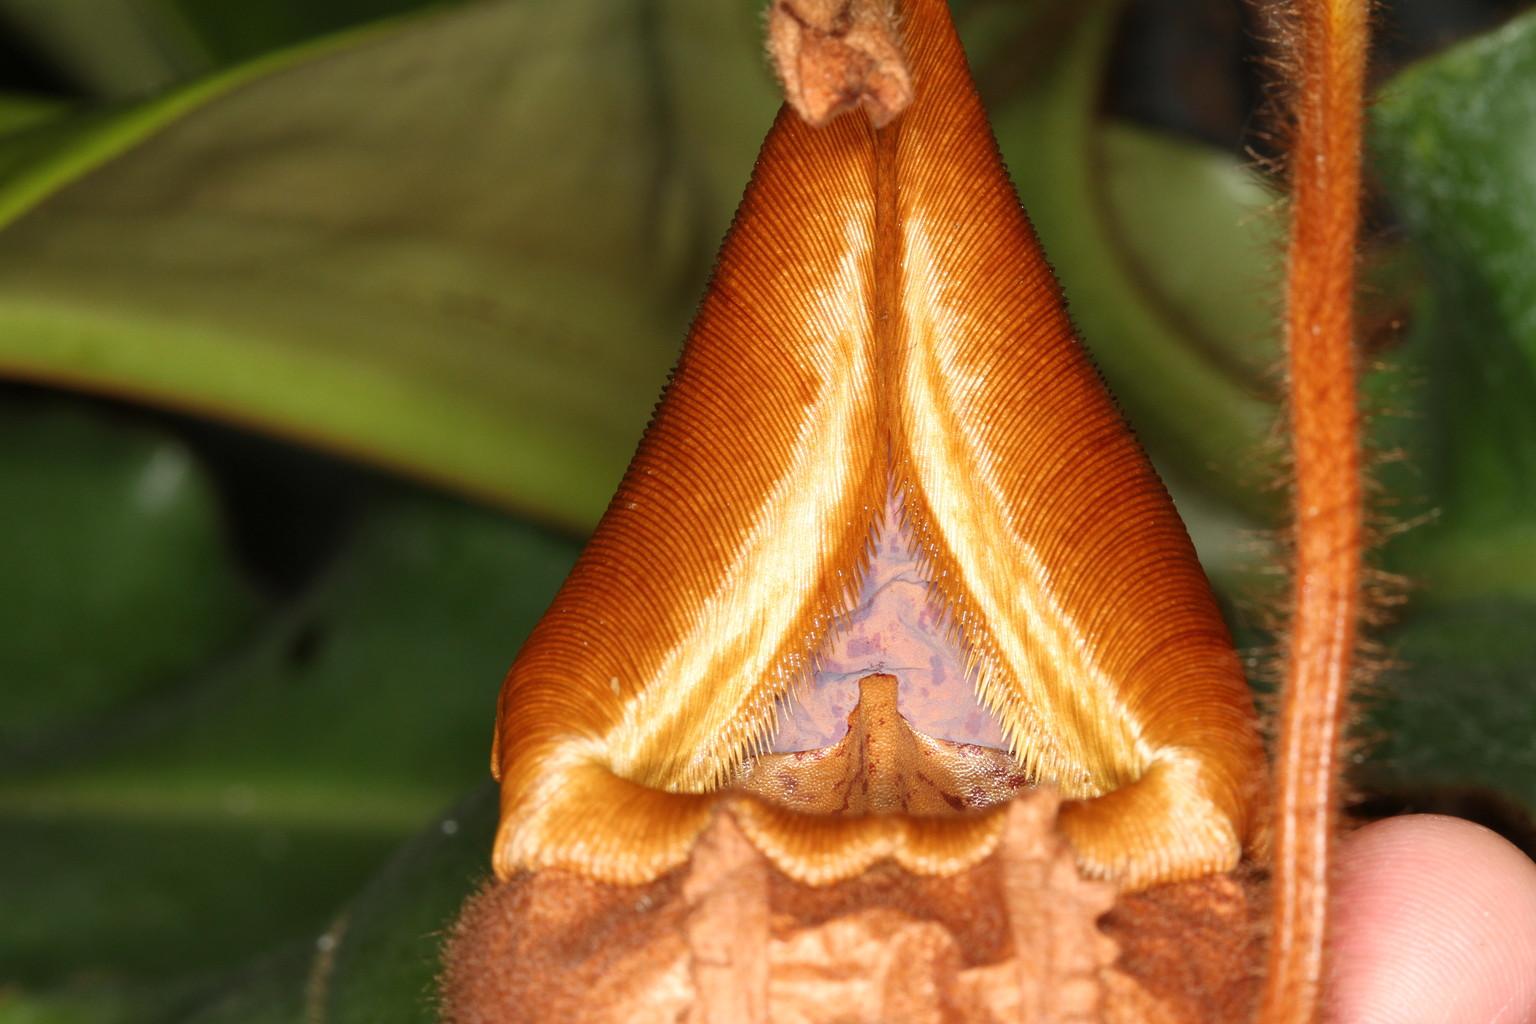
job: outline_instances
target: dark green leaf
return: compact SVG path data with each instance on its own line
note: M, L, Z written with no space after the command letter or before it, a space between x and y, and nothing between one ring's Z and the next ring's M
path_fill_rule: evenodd
M58 750L45 766L0 775L0 959L13 979L50 983L84 971L108 975L128 969L165 977L219 966L322 923L389 850L458 794L485 776L495 697L504 669L571 562L572 547L486 513L414 498L382 511L368 523L342 562L305 602L288 610L248 651L216 671L201 672L182 689Z
M13 93L0 93L0 137L32 128L60 117L69 109L67 104L47 97Z
M1528 15L1499 30L1408 70L1386 86L1374 112L1374 140L1382 181L1422 255L1432 287L1420 308L1412 349L1423 383L1421 415L1406 442L1438 519L1433 526L1413 532L1394 548L1404 567L1442 598L1508 593L1527 599L1536 594L1536 203L1536 163L1530 158L1536 143L1536 16Z
M0 621L0 761L4 765L68 727L98 719L156 691L227 648L252 621L258 607L223 539L217 502L199 466L181 443L130 421L49 406L0 405L0 476L6 488L0 506L0 573L7 611Z
M193 40L204 61L219 66L235 63L316 37L419 8L436 5L445 0L325 0L264 0L260 3L231 4L225 0L135 0L140 7L161 14L163 35L179 35Z
M101 98L114 100L142 98L218 68L351 26L417 8L440 0L275 0L239 5L221 0L91 0L90 4L58 3L53 0L0 0L7 27L47 60L52 70L79 90Z
M319 1017L330 1024L402 1024L430 1020L442 937L473 888L490 877L489 860L499 809L497 789L489 784L411 842L339 917L335 947L318 1005Z
M436 819L401 849L379 873L323 927L279 956L271 957L239 976L187 1018L188 1024L281 1024L301 1020L314 1024L422 1024L435 1019L434 1005L440 941L467 896L488 874L488 854L495 829L498 805L495 787L487 783L448 814Z
M1536 679L1536 632L1529 627L1536 618L1536 605L1489 600L1437 605L1411 618L1386 638L1396 664L1366 695L1367 716L1362 736L1371 760L1362 777L1372 785L1381 788L1480 787L1514 796L1528 807L1536 807L1536 703L1531 697Z

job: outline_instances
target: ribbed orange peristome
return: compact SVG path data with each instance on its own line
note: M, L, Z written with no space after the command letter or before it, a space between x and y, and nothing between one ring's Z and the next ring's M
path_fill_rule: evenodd
M979 692L1029 772L1068 796L1061 821L1085 869L1137 887L1232 867L1251 833L1263 768L1250 696L1206 583L1172 505L1072 331L1057 286L1007 179L942 0L908 0L901 16L916 98L904 115L878 132L859 116L817 130L782 112L770 133L671 385L612 504L567 582L513 666L503 690L493 762L503 783L497 872L562 865L611 882L648 880L684 860L714 798L771 730L776 699L809 667L832 619L855 593L871 530L892 490L975 664ZM793 876L826 880L864 868L874 833L767 814L757 818L757 841ZM964 868L995 840L994 830L965 819L916 819L897 829L880 827L877 847L904 863L937 872Z

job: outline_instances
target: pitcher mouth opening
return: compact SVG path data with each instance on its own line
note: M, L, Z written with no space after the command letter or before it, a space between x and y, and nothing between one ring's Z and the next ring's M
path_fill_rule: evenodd
M849 717L859 702L861 682L872 673L895 678L897 709L913 729L937 739L1007 751L1002 725L977 697L974 668L931 579L901 510L899 495L891 494L872 536L871 551L856 603L833 627L816 659L814 671L780 701L777 727L766 746L774 754L822 749L836 744L847 733Z
M857 681L858 700L846 720L844 733L836 742L815 749L765 754L745 763L734 787L775 805L801 813L833 815L904 814L923 817L946 816L982 811L1006 802L1034 784L1023 768L1007 751L990 746L942 739L918 731L899 709L900 682L889 673L872 673Z
M763 753L747 760L738 773L734 787L793 811L821 814L902 814L939 816L978 811L1006 802L1034 783L1008 748L1001 723L980 701L965 647L940 600L900 509L900 495L891 494L872 535L871 550L856 602L831 630L809 676L780 700L777 725Z

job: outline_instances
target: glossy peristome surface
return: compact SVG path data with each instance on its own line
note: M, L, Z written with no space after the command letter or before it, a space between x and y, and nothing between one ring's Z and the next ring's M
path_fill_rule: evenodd
M1228 636L1174 507L1073 332L1059 290L1003 169L943 0L909 0L898 14L915 91L911 107L883 129L852 115L815 130L786 110L774 124L669 388L609 509L573 572L511 669L501 697L494 766L502 783L502 821L495 858L500 875L557 866L606 881L646 882L683 862L721 793L768 744L783 696L809 673L836 620L855 600L881 516L893 500L946 620L967 653L974 689L1028 777L1063 793L1061 825L1085 870L1135 887L1231 868L1252 836L1264 771L1251 700ZM753 838L789 875L830 879L867 867L857 827L830 827L807 816L762 816ZM999 832L975 817L913 816L883 840L900 862L938 873L977 863Z

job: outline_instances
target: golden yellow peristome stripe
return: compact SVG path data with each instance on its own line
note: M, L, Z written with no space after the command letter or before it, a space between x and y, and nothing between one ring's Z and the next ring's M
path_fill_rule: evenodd
M611 505L575 568L511 669L502 692L493 765L503 785L497 872L564 866L607 881L647 881L682 862L722 790L771 733L777 701L809 670L829 628L857 592L872 529L894 491L929 574L974 662L979 694L1029 773L1071 797L1060 818L1085 870L1138 886L1232 867L1253 833L1263 771L1252 703L1224 626L1174 508L1072 331L1057 287L1003 169L942 0L909 0L900 12L915 94L910 108L884 129L854 115L815 130L783 111L772 129L669 388ZM840 825L765 810L751 819L753 839L792 875L821 882L861 870L877 852L918 871L960 870L990 848L996 830L967 818Z

